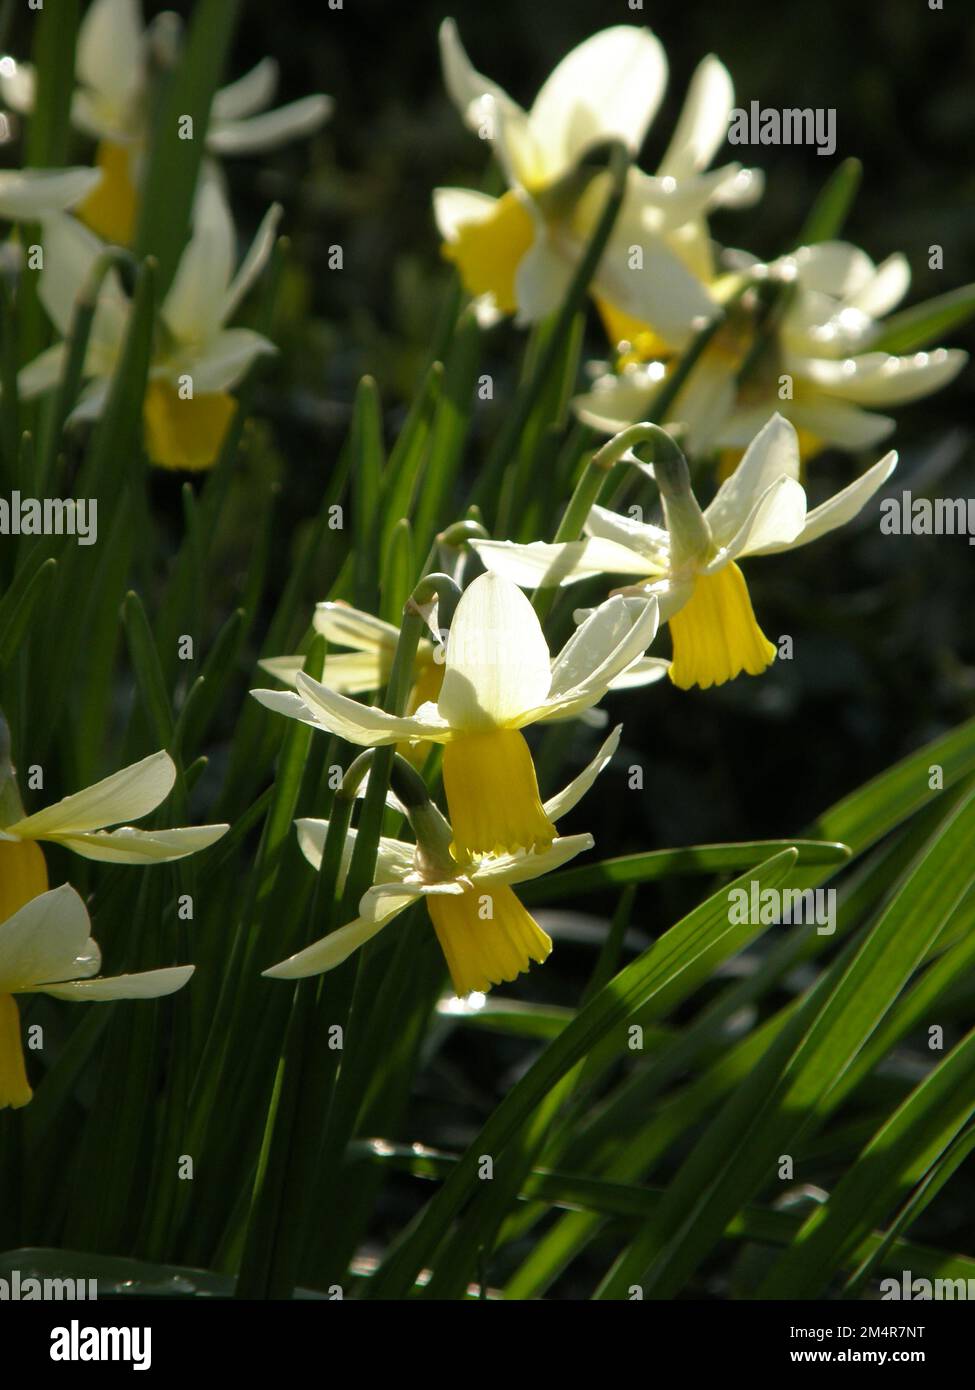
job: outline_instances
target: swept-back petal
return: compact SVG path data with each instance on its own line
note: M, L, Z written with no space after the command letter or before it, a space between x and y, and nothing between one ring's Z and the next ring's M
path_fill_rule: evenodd
M368 706L350 699L299 673L296 680L299 693L258 690L251 691L252 696L269 709L324 729L355 744L370 747L411 739L428 739L434 741L446 741L451 733L449 727L437 717L436 710L423 705L416 716L404 718L394 716L374 706Z
M301 138L318 130L331 113L334 104L331 98L322 93L304 97L279 108L241 119L229 120L221 119L213 124L207 134L207 148L211 153L223 156L267 151L291 140Z
M211 107L211 121L221 121L235 119L251 115L265 108L273 98L278 79L279 67L273 57L265 56L253 68L236 80L215 92Z
M380 881L401 881L413 870L415 846L408 842L381 835L378 847L374 877ZM320 870L329 823L326 819L302 818L295 822L299 845L305 858L316 871ZM340 883L344 883L344 878L348 869L358 832L354 827L347 831L340 866Z
M195 966L185 965L132 974L38 986L37 992L42 992L58 998L74 1002L105 1001L125 999L148 999L161 997L174 993L186 984L194 972Z
M250 289L260 276L271 254L283 210L280 204L275 203L268 209L240 266L229 286L221 311L221 322L227 324Z
M589 537L581 541L553 544L541 542L518 544L513 542L475 541L471 543L488 570L526 588L569 584L588 577L605 574L627 574L645 576L648 572L648 562L645 556L626 546L601 537Z
M6 828L9 833L23 839L45 839L101 829L108 826L141 818L157 807L169 793L175 781L176 769L168 753L160 751Z
M0 994L23 992L46 980L63 979L70 973L78 957L83 955L90 937L90 922L84 903L76 891L67 884L33 898L0 925Z
M205 342L219 330L223 321L224 305L233 270L235 253L235 231L227 202L215 178L203 178L197 195L194 208L192 236L180 259L172 286L162 306L161 314L171 333L181 342L193 344Z
M822 390L842 399L864 406L883 406L907 403L939 390L954 379L966 364L969 355L961 349L939 349L902 356L897 356L879 352L866 353L839 361L811 358L801 364L801 373Z
M76 73L82 82L118 106L127 101L130 93L142 80L142 68L144 29L138 0L93 0L78 31Z
M775 413L752 440L739 464L721 486L704 513L718 545L726 546L744 525L753 512L758 501L779 478L799 479L800 461L799 444L794 426L780 414Z
M52 837L60 844L86 858L101 862L139 864L172 862L198 852L217 842L230 828L227 823L219 824L144 831L128 826L111 831L97 831L81 834L64 833Z
M658 177L670 177L679 181L689 178L709 165L726 137L730 114L734 104L734 89L728 69L713 55L707 55L698 65L692 78L674 134L658 169Z
M817 507L808 512L805 525L799 537L790 544L769 545L752 553L771 553L804 545L841 526L858 514L896 468L898 455L892 450L851 484Z
M532 130L544 153L549 174L555 176L578 160L594 143L618 137L636 155L661 102L667 78L667 61L661 45L649 29L625 24L606 28L582 42L562 59L542 86L528 114Z
M509 854L486 856L479 861L473 876L475 887L485 884L504 882L510 884L528 881L552 871L581 853L593 847L594 839L589 833L556 838L547 849Z
M794 478L781 477L770 485L758 500L739 530L704 568L706 573L713 573L737 557L762 552L769 547L787 548L801 534L806 518L806 499L804 490Z
M578 640L580 645L573 653L573 659L562 668L562 675L567 678L572 671L586 669L585 644L592 642L594 664L576 685L556 689L553 680L553 690L544 706L523 716L523 723L563 717L589 708L600 700L616 677L644 653L656 634L658 622L658 606L655 597L647 601L637 596L627 597L617 595L592 613L580 626L572 642ZM620 623L622 634L616 647L604 656L606 630L613 617L621 614L626 615ZM614 616L611 607L614 603L621 605ZM633 616L639 608L639 616Z
M601 772L614 755L618 747L622 728L621 724L616 726L584 769L563 789L544 803L544 811L554 823L574 808L592 786Z
M78 203L97 187L102 177L98 169L70 168L61 170L29 170L0 172L0 218L14 221L23 219L40 220L54 213L62 212Z
M360 917L278 964L262 972L264 976L281 979L297 979L322 973L334 968L345 960L356 950L376 935L419 896L419 890L412 894L402 893L398 896L385 899L386 915L368 919Z

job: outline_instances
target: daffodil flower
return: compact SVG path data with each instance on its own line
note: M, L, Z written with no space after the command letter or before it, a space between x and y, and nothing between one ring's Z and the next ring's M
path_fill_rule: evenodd
M379 843L373 885L361 899L357 919L263 973L272 978L297 979L334 969L420 898L424 900L447 963L456 994L461 996L512 980L533 962L543 963L553 949L551 939L531 917L512 890L512 886L552 871L594 844L588 833L554 839L545 850L457 857L449 849L452 831L434 809L433 815L444 827L438 844L428 839L418 845L384 836ZM618 747L620 729L618 725L586 768L563 791L543 804L546 814L553 822L569 812L586 793ZM329 822L305 818L296 822L301 849L316 871L320 869ZM357 834L350 830L344 845L340 882L345 879Z
M174 861L204 849L223 836L230 827L225 824L142 831L122 822L141 819L164 801L174 785L177 770L167 752L161 751L29 816L24 815L11 767L0 767L0 917L5 917L48 888L45 862L37 841L56 843L88 859L124 864L145 864Z
M446 257L457 264L464 284L476 300L483 321L514 312L521 323L536 322L559 306L599 219L612 182L604 162L608 142L620 142L635 158L660 103L666 82L667 62L658 40L648 29L619 25L597 33L568 54L547 79L528 113L470 64L451 19L441 26L441 50L446 86L467 125L492 143L510 188L499 198L454 187L435 190L434 210ZM622 323L650 320L683 342L696 324L712 318L717 308L695 270L706 245L702 217L711 206L754 199L760 189L757 177L736 164L709 174L702 173L727 131L722 113L731 81L717 59L707 58L700 67L672 143L656 179L629 167L621 209L591 285L602 312Z
M663 501L665 527L650 525L596 506L590 511L584 540L557 545L472 541L487 568L527 587L556 583L567 584L597 574L631 575L637 580L619 592L656 597L674 643L670 677L681 688L722 684L743 672L757 676L774 660L776 649L759 628L738 561L756 555L771 554L808 544L854 518L894 470L898 458L892 451L833 497L809 511L800 478L799 444L794 426L780 415L774 415L750 444L738 466L702 512L690 489L683 458L672 444L680 468L666 468L662 457L652 467Z
M316 605L312 623L314 631L326 637L329 647L321 682L331 690L350 695L380 690L388 680L400 634L395 626L341 601L325 601ZM436 608L435 604L428 622L433 637L419 640L414 660L414 680L407 703L406 714L413 714L421 705L438 700L444 677L444 648L436 627ZM610 683L610 690L630 689L654 683L666 674L669 663L662 658L640 657ZM305 661L304 655L297 654L260 660L259 667L285 684L294 688ZM587 723L602 725L606 720L601 711L588 710L581 713ZM331 645L351 648L348 652L331 653ZM409 744L403 743L398 751L409 757Z
M399 716L356 702L301 673L296 678L298 693L257 690L251 693L268 708L324 729L355 744L371 747L406 741L444 744L443 780L459 855L545 848L556 838L555 829L540 800L533 762L522 729L531 723L578 714L596 704L619 676L641 657L657 631L656 604L640 605L636 615L621 597L600 606L577 630L553 662L535 611L517 587L503 577L487 574L476 578L460 596L446 645L443 681L438 700L420 705L412 715Z
M214 465L237 406L230 393L258 356L276 351L271 341L250 329L226 326L270 256L280 212L276 205L268 211L245 258L235 273L235 232L226 202L216 182L204 179L197 194L192 235L160 311L143 408L145 446L152 463L171 469L202 470ZM39 280L39 297L52 320L66 339L77 301L106 247L73 217L49 218L44 227L44 267ZM96 419L104 405L123 343L130 305L117 274L111 269L102 282L84 366L87 383L71 419ZM20 371L20 395L29 399L54 387L62 373L68 347L61 341Z
M84 904L74 888L64 885L54 890L42 892L10 915L0 914L0 1108L25 1106L31 1100L32 1091L27 1078L16 995L44 993L59 999L77 1002L157 998L175 992L186 984L195 969L191 964L126 975L96 978L102 961L97 943L91 938L91 924Z
M0 220L19 221L37 221L58 212L64 212L84 199L98 183L100 176L97 171L79 167L60 170L28 169L12 171L0 171Z
M670 410L687 451L696 455L715 449L741 451L774 408L796 425L804 459L830 445L855 451L876 445L894 431L895 420L877 409L905 404L929 395L950 383L967 363L967 352L941 348L899 356L873 347L883 333L883 316L899 303L909 287L910 269L903 255L893 255L878 266L859 248L844 242L824 242L798 250L766 268L753 261L748 271L760 283L780 284L788 299L767 344L740 378L760 330L746 300L736 305L705 351ZM637 361L638 356L653 358L661 346L657 337L641 340L639 327L629 326L623 371L602 370L588 392L575 399L576 414L586 423L611 433L647 416L666 370L661 360Z
M167 11L148 27L144 25L138 0L93 0L79 29L76 54L76 84L71 103L71 120L77 129L98 141L96 159L101 178L79 209L79 214L97 234L116 245L129 245L132 239L137 213L143 160L148 137L154 69L173 68L180 60L181 35L179 18ZM267 110L277 83L278 65L267 56L251 72L214 94L205 148L214 157L258 152L315 132L333 108L330 98L320 94L301 99L275 110ZM36 78L31 64L19 63L0 76L0 94L11 109L28 115L35 108Z

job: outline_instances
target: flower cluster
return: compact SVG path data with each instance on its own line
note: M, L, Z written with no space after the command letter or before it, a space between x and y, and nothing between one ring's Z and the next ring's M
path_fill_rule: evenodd
M879 264L836 234L766 262L713 242L709 218L753 207L764 191L761 173L734 162L715 167L735 102L730 74L714 55L701 61L655 174L637 163L666 89L667 57L649 29L621 24L595 34L558 63L527 111L471 64L451 19L439 32L445 86L465 125L489 147L505 184L500 195L438 187L431 200L443 256L457 271L481 331L508 317L545 335L564 308L592 300L606 359L590 362L588 386L571 400L585 446L560 479L560 524L551 537L499 523L493 536L470 508L449 577L423 570L400 627L337 596L317 605L307 643L327 648L317 680L307 669L306 652L266 656L260 666L284 688L252 691L264 708L370 752L369 775L389 780L388 818L408 821L413 839L384 834L356 915L262 972L288 981L330 970L422 899L458 995L487 990L546 960L553 942L513 891L593 847L595 837L558 828L617 751L619 726L563 791L544 796L534 750L535 727L573 719L605 724L604 698L710 687L768 670L777 653L753 609L742 566L816 541L854 519L892 475L898 455L873 456L896 422L879 411L945 387L966 363L964 352L932 346L902 353L888 317L909 290L909 262L897 253ZM19 403L63 404L66 427L107 417L130 350L139 271L152 266L144 239L158 104L191 45L173 14L145 26L137 0L93 0L79 31L69 120L92 145L93 166L0 173L0 218L41 227L36 294L55 337L3 378ZM272 254L283 209L271 205L242 256L219 160L315 133L329 115L330 99L315 94L271 110L277 68L269 57L230 85L211 91L198 169L187 193L185 234L151 315L140 409L143 454L160 469L197 474L219 463L240 405L235 393L256 361L277 350L268 336L235 320ZM132 828L167 799L183 772L165 751L27 816L7 752L0 761L0 1108L30 1100L15 995L41 992L72 1001L153 997L180 989L195 968L188 964L102 978L86 904L69 884L50 890L41 841L109 865L172 862L211 847L231 827ZM297 819L299 847L315 871L334 869L330 908L343 898L362 827L350 823L366 775L357 758L327 817ZM872 454L847 485L821 501L804 465L827 446ZM41 100L31 65L5 60L0 89L10 109L29 117ZM624 506L631 482L649 499L646 508ZM584 583L587 606L574 609L564 591ZM613 437L592 451L591 430Z

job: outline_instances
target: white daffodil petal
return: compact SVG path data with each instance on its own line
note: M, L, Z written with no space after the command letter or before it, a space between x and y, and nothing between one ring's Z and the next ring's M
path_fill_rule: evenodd
M251 115L264 109L273 98L278 79L279 70L277 62L267 55L258 64L237 80L218 90L214 95L211 108L211 121L231 120Z
M175 781L176 768L168 753L160 751L6 828L8 832L22 839L41 839L102 829L107 826L139 819L155 809L168 795Z
M78 31L76 58L76 72L80 81L117 105L125 104L132 89L140 83L142 74L144 29L138 0L93 0Z
M562 790L544 803L544 809L550 820L556 822L576 806L592 786L601 772L611 759L618 747L623 725L617 725L604 742L595 756L577 776Z
M539 147L526 113L504 90L473 67L462 45L455 22L448 18L441 24L439 35L441 62L447 91L468 128L478 134L486 131L492 139L510 183L518 185L533 185L545 182L549 172L543 152Z
M658 682L668 674L672 662L662 658L650 657L641 657L610 682L609 690L616 691L640 688Z
M66 973L65 980L74 981L93 977L97 975L101 967L102 957L100 948L94 938L89 938L84 948L72 964L70 971Z
M275 354L278 350L272 342L253 330L242 328L232 328L219 331L205 345L202 350L188 358L184 369L192 378L195 395L226 391L237 385L257 358L263 355Z
M341 693L356 694L379 689L388 677L388 663L384 664L375 652L348 652L327 656L325 665L324 680L328 687ZM285 684L296 689L297 676L303 669L305 658L299 655L262 659L258 664L260 668Z
M629 243L613 236L603 255L594 278L595 290L612 305L640 321L649 325L675 348L683 348L691 338L719 314L720 309L705 286L661 239L646 238L641 268L634 267Z
M590 669L580 682L572 687L554 690L542 709L523 715L524 722L539 719L547 720L578 712L597 703L606 692L614 678L645 652L656 634L658 623L658 605L655 597L645 602L637 597L628 598L618 595L601 606L581 624L576 635L583 633L590 622L594 656L597 660L603 650L603 625L611 619L605 612L601 615L599 610L607 610L615 603L622 604L630 615L639 607L640 614L624 634L616 648ZM584 669L584 646L574 653L572 666L566 665L565 674L577 664Z
M66 343L61 342L47 349L31 362L21 369L17 376L18 392L22 399L29 400L48 391L57 384L61 377L67 355Z
M381 835L377 854L375 875L378 879L400 881L413 871L415 846L407 842ZM311 818L301 818L295 822L299 845L305 858L316 871L320 870L329 821ZM356 829L352 828L347 831L341 861L340 883L344 881L358 833Z
M858 514L896 468L898 455L892 450L851 484L817 507L808 512L805 526L800 536L789 545L768 546L753 553L771 553L783 549L791 549L804 545L841 526Z
M279 680L286 685L296 689L296 676L303 669L305 657L301 655L288 655L275 658L267 658L259 660L258 665L261 670Z
M861 406L883 406L907 403L941 389L956 377L969 359L966 352L956 349L937 349L901 357L883 353L868 353L840 361L810 359L803 363L802 375L830 394Z
M526 588L569 584L595 575L616 574L647 575L649 563L645 556L626 546L602 537L589 537L580 541L555 544L536 542L521 545L513 542L475 541L471 543L488 570Z
M252 695L269 708L319 726L350 742L369 747L392 743L407 739L429 739L443 742L451 735L448 726L431 711L422 707L413 717L396 717L378 708L353 701L301 673L296 680L299 696L293 696L288 692L252 691Z
M588 536L612 542L642 559L647 567L640 572L649 573L660 567L667 567L671 542L665 528L648 524L609 510L598 505L592 505L585 524L585 530ZM599 548L592 548L591 557L599 554ZM627 570L618 572L634 572Z
M873 282L877 269L868 255L853 244L841 241L824 241L800 248L789 257L794 263L803 288L849 302L860 292Z
M490 195L472 190L453 187L438 187L433 190L433 205L434 217L438 230L446 242L452 243L457 240L463 227L484 222L495 216L499 199Z
M541 88L528 114L532 132L543 150L548 170L553 177L571 166L596 142L618 137L636 155L662 99L667 77L667 60L659 42L649 29L624 24L604 29L584 41L563 58Z
M38 294L49 316L64 337L69 335L78 297L87 284L97 261L106 249L105 244L73 217L55 215L45 220L43 231L44 266L38 282ZM121 343L129 306L116 273L111 271L103 278L90 340L108 351Z
M128 999L152 999L172 994L182 988L189 980L194 972L194 965L158 969L139 973L39 986L36 991L73 1002L99 1002Z
M692 78L676 128L666 152L658 167L658 177L670 177L679 181L688 178L709 165L727 135L729 118L734 104L734 89L728 70L714 55L708 55L699 64Z
M909 263L903 253L896 253L888 258L877 267L873 276L866 284L847 299L849 305L862 311L873 318L878 319L890 312L902 300L910 285L911 275Z
M222 307L220 321L225 324L229 321L250 289L257 281L271 254L283 210L280 204L275 203L268 209L242 262L227 291Z
M111 831L97 831L80 834L59 834L50 838L83 857L100 862L138 864L172 862L196 853L217 842L230 828L228 823L146 831L127 826Z
M775 413L750 443L742 459L731 474L721 485L705 512L713 537L719 545L726 546L745 524L759 500L771 485L782 477L799 480L800 459L798 438L794 426L780 414Z
M600 432L611 435L617 433L629 425L645 419L652 413L652 403L665 376L665 369L662 363L653 363L619 374L607 373L596 379L591 390L577 395L572 399L572 407L579 421Z
M90 422L99 418L107 401L112 380L106 379L89 382L83 390L76 405L68 417L67 426L72 427L81 422Z
M5 70L0 71L0 99L7 107L21 114L29 114L34 108L36 92L36 71L32 64L13 60L7 55Z
M589 833L557 838L546 850L494 856L487 856L479 861L473 877L476 886L498 882L513 884L537 878L557 868L579 854L593 847L594 839Z
M593 609L570 637L552 664L551 695L556 697L577 687L615 658L621 644L627 640L634 627L646 614L646 601L639 597L615 595Z
M447 642L444 676L438 707L441 717L454 729L471 730L509 726L526 710L542 703L549 692L551 677L549 653L536 612L520 589L509 580L490 571L474 580L462 594L451 624Z
M58 888L39 894L0 924L0 994L22 992L47 979L65 978L77 958L84 954L90 935L90 922L84 903L76 891L67 884Z
M373 615L340 602L325 601L316 604L313 620L315 631L325 636L328 642L364 651L386 651L391 654L395 651L399 636L399 629Z
M824 446L832 445L851 451L860 451L877 445L891 434L897 425L894 418L865 410L850 403L822 396L811 401L793 404L790 411L793 422Z
M673 407L672 418L674 425L679 427L681 444L690 455L708 452L721 439L734 410L738 392L735 368L732 363L716 356L710 359L706 354L678 395ZM750 433L745 443L750 443L757 431L757 425ZM768 406L763 406L763 425Z
M0 219L12 220L40 220L54 213L62 212L78 203L100 183L102 176L101 171L83 168L72 168L61 170L0 171Z
M218 332L223 322L223 307L233 271L235 252L235 232L228 205L216 178L203 178L197 195L194 208L192 236L180 259L172 285L162 306L161 313L167 327L178 341L190 344L203 343Z
M515 272L515 297L517 305L516 322L520 325L534 324L548 316L564 299L576 269L575 260L562 251L543 229L536 229L535 240L522 257Z
M705 573L714 573L735 558L751 554L762 553L771 548L788 548L802 532L806 519L806 499L804 489L794 478L780 477L765 490L736 534L724 544L716 557L705 566Z
M343 962L356 950L376 935L415 900L417 893L387 900L388 913L383 917L369 920L359 918L278 964L262 972L265 977L281 979L297 979L315 975L331 970Z
M280 108L237 120L221 120L212 125L207 135L207 148L210 153L220 156L258 153L266 151L293 140L312 134L322 126L332 111L334 102L322 93L301 98Z

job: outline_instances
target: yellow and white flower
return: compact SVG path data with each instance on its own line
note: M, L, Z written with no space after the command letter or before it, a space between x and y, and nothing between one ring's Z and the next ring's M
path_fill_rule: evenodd
M459 855L546 848L555 838L555 829L541 802L533 762L522 731L528 724L575 715L598 703L617 677L628 671L653 640L657 623L656 604L631 606L621 597L600 606L582 623L553 662L535 611L519 589L503 577L486 573L473 581L460 597L447 639L443 680L438 700L421 704L412 715L398 716L359 703L301 673L296 677L297 693L257 690L251 693L268 708L324 729L355 744L372 747L403 742L444 744L443 780Z
M226 326L264 267L272 249L281 209L276 205L268 211L247 254L235 273L236 235L225 198L214 180L202 180L194 208L193 234L179 262L173 282L160 310L143 409L145 446L152 463L169 469L202 470L214 465L237 406L230 393L258 356L277 351L268 339L250 329ZM44 223L44 268L39 279L39 294L47 313L66 339L76 305L105 246L74 218L58 215ZM104 276L83 368L87 383L71 419L92 419L101 414L124 340L131 305L114 270ZM29 399L54 387L62 373L68 346L62 340L26 366L18 376L21 395Z
M334 969L420 898L424 899L447 963L456 994L462 996L515 978L533 962L542 963L552 950L552 942L519 901L511 886L549 873L594 844L589 834L555 838L545 850L457 857L392 838L382 838L378 849L374 885L361 897L357 919L263 973L272 978L297 979ZM617 749L620 731L617 727L582 773L560 793L543 804L546 813L553 822L577 804ZM329 822L305 818L296 823L302 851L316 871L320 868ZM350 831L343 850L342 878L351 860L356 832ZM443 844L450 842L450 827L444 822Z
M77 167L60 170L32 169L0 171L0 220L19 221L38 221L55 213L63 212L81 202L98 184L100 177L98 171Z
M33 1094L27 1078L16 995L42 993L75 1002L157 998L175 992L186 984L194 970L192 964L112 977L96 978L102 962L98 945L92 938L88 913L78 893L67 884L54 890L42 892L10 915L0 914L0 1109L28 1104Z
M312 623L314 630L325 637L329 645L322 681L330 689L344 694L357 695L382 689L389 677L400 633L395 626L341 601L325 601L316 605ZM414 679L405 713L412 714L423 704L437 701L443 683L445 650L436 626L436 608L435 604L428 621L432 637L419 639L414 661ZM642 656L610 682L610 690L629 689L654 683L666 674L669 663L661 658ZM296 654L260 660L258 666L284 684L296 688L298 675L304 667L305 656ZM602 711L588 710L581 715L585 722L600 726L606 721ZM409 758L409 745L402 742L399 751ZM332 645L352 649L332 654Z
M754 262L748 271L760 283L780 283L789 298L765 348L753 359L743 380L738 378L761 330L747 297L733 307L673 404L669 416L689 454L742 449L774 408L796 425L804 459L829 446L858 450L876 445L894 430L895 419L876 410L905 404L937 391L954 379L968 360L965 351L941 348L899 356L872 348L883 332L883 316L902 300L910 281L910 269L903 255L892 255L879 266L855 245L836 241L805 247L765 268ZM625 336L623 371L604 370L574 405L582 421L610 433L652 415L652 404L665 373L664 358L680 344L661 344L657 333L644 340L632 324ZM728 275L711 287L718 298L738 280ZM658 356L663 348L662 360L639 361L633 359Z
M444 256L457 264L464 284L477 301L483 322L513 312L520 323L537 322L560 304L598 221L611 184L604 160L608 141L621 142L635 158L662 99L667 73L666 58L658 41L648 29L622 25L599 32L570 52L549 76L528 113L470 64L451 19L441 26L441 50L446 86L467 125L493 145L510 188L499 198L458 188L440 188L434 194L434 214L444 241ZM726 134L731 79L718 60L710 56L700 65L671 145L655 179L630 166L622 207L593 280L593 293L604 315L625 324L635 320L656 322L675 340L685 341L694 324L712 318L716 308L700 275L707 244L702 218L711 206L752 200L760 191L758 177L735 164L706 175L702 173Z
M681 688L722 684L743 672L757 676L774 660L776 649L759 628L738 561L752 556L776 553L808 544L854 518L894 470L898 458L892 451L829 500L810 510L800 478L799 442L793 425L775 414L749 445L741 461L703 512L689 488L685 463L668 477L662 458L651 469L661 491L665 526L650 525L596 506L590 511L584 540L561 544L472 541L487 569L526 587L557 583L568 584L596 574L631 575L635 581L619 592L656 597L674 643L670 677Z
M25 816L11 767L0 767L0 917L5 917L48 888L46 866L37 842L43 841L60 845L88 859L114 863L145 864L175 861L208 847L223 836L230 826L223 824L140 831L125 822L145 817L165 800L175 783L176 768L168 754L163 750L29 816Z
M181 38L178 17L167 11L148 27L143 22L139 0L93 0L79 29L76 56L76 85L71 102L71 119L76 128L98 142L96 161L102 177L79 209L79 214L96 233L118 246L131 243L138 207L138 190L149 128L153 70L178 64ZM332 99L320 94L301 99L275 110L267 110L277 84L278 68L273 59L266 57L250 72L214 95L206 144L209 154L219 156L259 152L315 132L330 114ZM31 64L19 63L0 76L0 94L11 109L26 114L34 110L36 78Z

